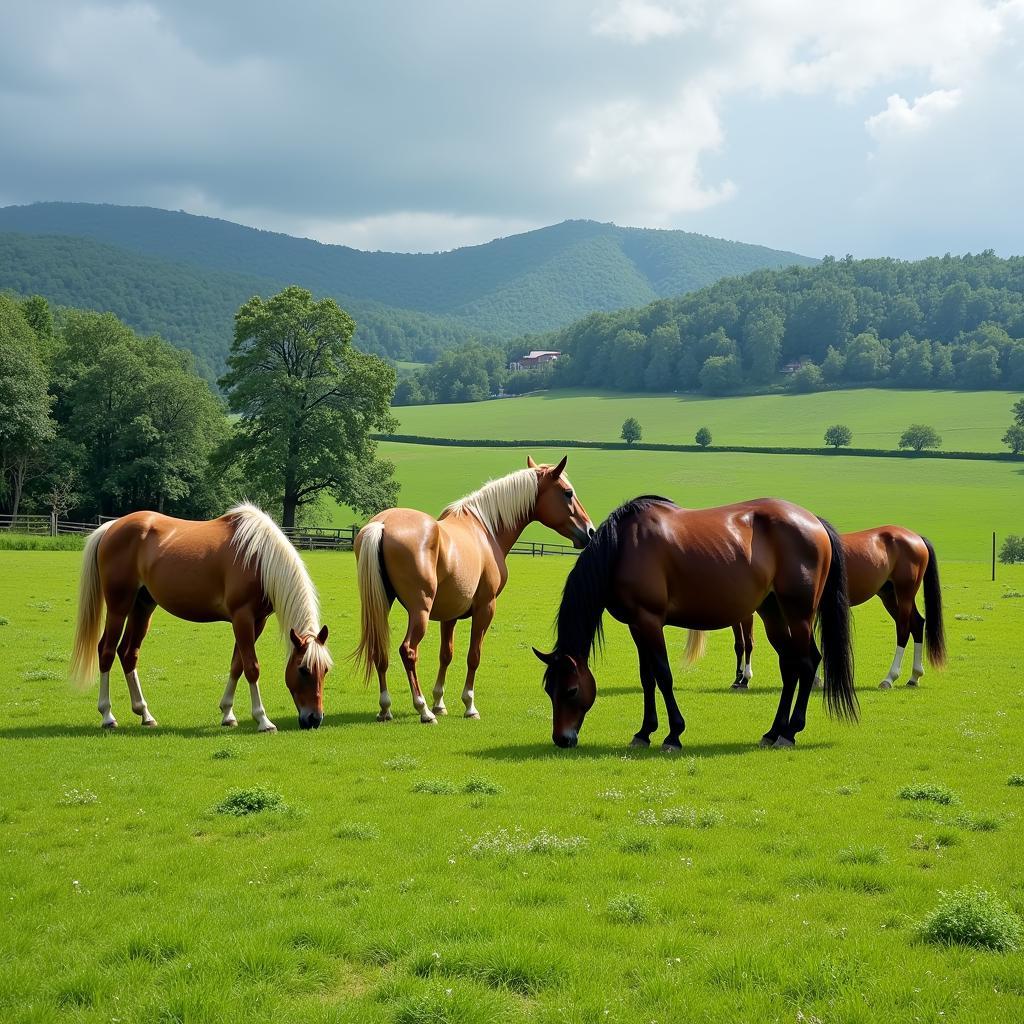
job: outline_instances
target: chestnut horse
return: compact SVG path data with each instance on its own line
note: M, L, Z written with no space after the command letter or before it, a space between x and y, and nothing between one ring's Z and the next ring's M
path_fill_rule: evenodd
M603 523L568 575L557 617L557 640L552 653L533 652L545 663L544 688L553 703L553 741L560 747L575 747L584 718L596 699L596 681L588 664L593 646L603 642L602 618L605 610L629 628L638 651L644 702L643 721L631 744L646 747L657 724L655 685L664 699L670 723L663 749L678 750L685 723L674 696L672 674L663 632L666 625L688 628L687 657L694 661L704 649L704 631L726 627L756 610L779 657L784 686L775 718L760 745L791 748L802 728L814 674L824 658L825 702L830 714L855 719L857 715L844 561L840 540L830 525L802 508L776 499L760 499L712 509L686 510L659 496L641 496L619 507ZM822 653L815 643L812 626L816 614L821 625Z
M436 715L448 714L444 702L445 676L453 657L455 627L459 619L472 619L466 680L462 695L466 718L478 718L474 687L484 636L494 616L496 600L508 578L506 556L528 524L537 521L571 540L574 546L582 549L595 530L565 473L566 457L554 466L538 465L528 457L528 468L495 480L447 507L438 518L413 509L396 508L380 513L362 529L354 542L361 604L361 639L353 657L360 662L367 684L376 670L380 689L378 722L392 720L391 700L386 681L390 645L389 612L396 597L408 613L408 626L399 651L408 679L415 709L423 723L436 723ZM440 668L433 690L433 708L428 708L417 677L418 649L431 619L441 622Z
M893 663L879 688L890 689L899 677L908 637L915 639L913 668L907 686L917 686L924 674L923 657L926 639L928 660L936 669L945 665L946 655L941 590L937 559L931 542L918 534L899 526L887 526L840 535L847 567L849 603L852 607L865 603L875 596L879 597L896 626L896 645ZM752 676L753 618L749 617L733 626L737 667L732 689L746 689ZM916 597L923 584L925 612L923 619L916 606Z
M250 686L252 714L261 732L277 731L263 709L258 683L260 671L254 645L271 613L276 613L287 651L285 679L297 709L301 728L317 728L323 720L323 680L331 665L326 626L320 627L318 596L299 554L270 518L254 505L242 504L208 523L182 520L145 510L105 523L91 534L85 548L70 676L82 686L91 683L98 665L101 674L98 707L104 728L116 728L109 695L109 674L116 652L125 673L132 709L146 727L157 726L142 693L137 667L140 649L157 606L177 617L194 622L231 621L235 642L228 683L220 704L223 726L238 725L232 709L236 684L243 671ZM100 619L105 603L106 617L101 636Z

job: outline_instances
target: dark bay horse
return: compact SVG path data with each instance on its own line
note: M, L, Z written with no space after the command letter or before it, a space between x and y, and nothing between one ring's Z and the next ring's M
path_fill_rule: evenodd
M756 611L779 658L784 686L774 721L761 740L762 746L791 747L805 724L805 711L815 673L824 658L825 702L830 714L854 720L857 716L844 559L838 536L829 524L800 507L776 499L761 499L712 509L686 510L658 496L643 496L618 507L599 528L567 577L557 618L557 640L550 655L533 650L545 664L544 687L553 705L553 740L558 747L575 747L584 718L596 700L596 681L587 663L595 642L601 644L603 610L628 626L638 651L645 716L632 744L647 746L657 725L655 686L661 691L670 721L664 749L678 749L685 724L673 694L673 679L663 631L666 624L691 630L687 651L691 658L703 648L703 631L727 627ZM822 652L818 650L811 627L816 615L821 626Z
M396 597L408 613L408 626L399 652L406 672L415 709L423 723L436 723L436 715L448 714L443 700L446 671L453 658L454 632L459 619L472 620L466 680L462 696L466 718L478 718L474 689L483 639L495 613L495 603L508 578L506 557L528 523L537 521L571 540L575 547L583 548L595 530L565 473L566 457L555 466L538 465L529 457L528 467L493 481L447 507L439 518L413 509L394 508L378 514L360 531L355 543L361 607L361 639L354 656L361 664L367 683L376 670L380 691L378 722L391 720L391 700L386 681L390 646L389 611ZM419 647L430 620L441 621L440 667L433 691L433 709L429 708L421 691L416 669Z
M264 711L258 685L260 670L254 646L272 612L276 613L288 653L284 679L296 705L301 728L317 728L323 720L323 679L331 666L326 626L320 626L317 592L298 553L270 518L255 506L244 504L209 522L182 521L151 511L137 512L104 524L90 535L84 554L70 677L81 685L92 683L98 665L101 674L98 706L104 728L116 728L109 695L109 674L116 653L124 670L133 710L147 727L157 726L142 692L137 669L140 649L157 606L177 617L194 622L231 621L235 641L228 682L220 705L225 727L238 725L232 709L236 684L243 671L250 686L253 717L263 733L277 730ZM106 620L101 631L100 621L106 604Z
M840 535L846 563L849 601L851 606L862 605L877 595L896 625L896 645L893 663L879 688L890 689L899 677L908 640L912 635L914 642L914 660L907 686L917 686L924 674L923 657L926 640L928 661L938 669L946 663L946 653L941 590L937 558L931 542L919 534L899 526L883 527ZM746 689L752 676L753 616L733 626L737 667L732 689ZM916 598L923 584L925 615L921 616L916 605Z

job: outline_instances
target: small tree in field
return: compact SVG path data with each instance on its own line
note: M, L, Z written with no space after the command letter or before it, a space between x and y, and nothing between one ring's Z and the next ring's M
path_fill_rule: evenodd
M712 444L712 434L708 427L700 427L695 434L695 442L702 448L706 448Z
M1024 562L1024 537L1013 535L1008 535L1005 539L1001 548L999 556L1000 562L1004 564L1012 564Z
M826 445L834 447L836 449L850 445L852 441L852 431L845 425L838 424L828 427L824 435L824 441Z
M628 417L623 423L620 437L630 445L642 439L642 429L638 420L634 417Z
M1019 455L1024 453L1024 425L1015 424L1008 428L1001 441L1008 446L1014 455Z
M903 449L909 448L917 452L921 451L927 448L938 448L942 442L942 438L932 426L918 424L913 424L904 431L898 442L898 448Z

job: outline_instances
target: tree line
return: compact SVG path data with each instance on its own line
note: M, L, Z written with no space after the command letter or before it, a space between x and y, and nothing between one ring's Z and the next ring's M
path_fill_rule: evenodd
M391 464L377 458L372 432L394 428L389 409L395 386L395 370L383 360L353 347L354 321L331 299L316 301L307 290L291 286L269 299L251 298L236 313L233 341L218 395L196 371L192 356L155 336L142 337L112 314L80 309L53 309L44 298L0 294L0 509L6 513L49 512L86 519L147 508L185 517L210 518L242 498L256 500L290 526L327 494L365 515L394 504L398 488Z
M559 349L563 357L545 369L514 375L501 371L485 380L479 369L485 358L473 347L450 353L454 361L469 360L475 367L472 383L447 384L452 374L414 380L398 395L399 402L470 401L492 394L499 385L509 393L546 386L587 387L627 391L680 391L722 394L772 390L814 391L835 386L868 385L887 387L988 389L1024 387L1024 257L1001 259L988 250L980 254L905 262L889 259L858 260L826 258L818 266L756 271L674 299L662 299L637 309L591 315L558 332L519 340L503 351L509 357L532 348Z

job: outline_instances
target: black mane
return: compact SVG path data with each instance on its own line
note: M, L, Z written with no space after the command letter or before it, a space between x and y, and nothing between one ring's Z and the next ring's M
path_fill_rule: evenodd
M556 651L586 661L596 643L599 648L603 647L603 630L602 619L609 595L613 571L618 558L623 526L633 517L655 504L675 505L669 499L655 495L643 495L628 501L611 512L582 551L566 580L556 620Z

